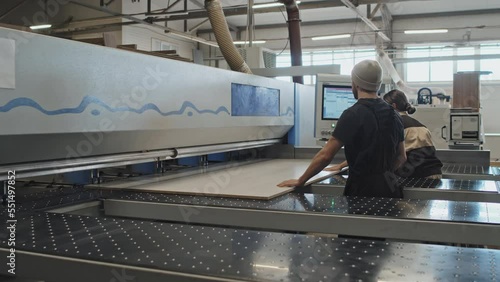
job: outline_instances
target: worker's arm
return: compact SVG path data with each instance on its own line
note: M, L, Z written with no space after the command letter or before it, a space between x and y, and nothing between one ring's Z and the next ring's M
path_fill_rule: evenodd
M406 163L407 159L404 143L405 142L400 142L398 146L397 152L397 156L395 166L395 170L399 169L402 165Z
M316 154L311 163L302 176L298 179L293 179L281 182L278 186L281 187L290 187L303 186L307 181L318 173L326 167L332 160L335 155L340 149L344 145L341 141L333 137L331 137L323 148Z
M347 160L339 164L329 167L328 167L323 170L328 171L339 171L343 169L343 168L348 166L348 164Z

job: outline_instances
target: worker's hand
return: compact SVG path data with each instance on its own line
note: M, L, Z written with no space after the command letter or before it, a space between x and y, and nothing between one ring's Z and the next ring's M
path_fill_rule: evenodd
M303 186L304 184L305 183L301 183L298 179L291 179L282 182L277 185L279 187L294 187Z
M324 171L339 171L343 168L342 164L338 164L330 167L325 168Z

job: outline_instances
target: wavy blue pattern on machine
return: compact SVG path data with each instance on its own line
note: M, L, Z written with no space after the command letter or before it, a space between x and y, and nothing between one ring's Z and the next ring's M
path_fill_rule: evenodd
M286 112L285 113L281 113L281 116L289 116L294 115L294 110L290 107L288 107Z
M23 107L31 107L47 115L54 116L52 115L71 114L78 114L84 112L90 104L96 104L106 109L111 112L123 112L127 111L141 114L149 110L155 111L163 116L179 115L183 115L188 108L200 114L212 114L216 115L223 113L230 114L227 108L223 106L221 106L216 110L203 109L203 110L198 109L194 104L189 101L184 102L179 110L166 112L162 112L155 104L149 103L144 105L140 108L134 108L126 106L112 107L108 105L96 97L90 96L85 96L82 101L77 107L71 108L65 108L54 110L46 110L35 101L29 98L24 97L13 99L3 106L0 106L0 112L8 112L14 108ZM91 115L99 115L100 111L96 110L92 110ZM192 116L194 112L188 111L187 115Z

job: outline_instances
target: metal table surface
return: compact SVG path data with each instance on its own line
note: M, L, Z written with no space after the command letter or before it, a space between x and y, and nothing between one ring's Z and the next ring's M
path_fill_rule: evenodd
M500 203L500 182L488 180L473 180L445 179L407 178L399 178L398 183L404 187L404 195L406 199L439 200L463 201L478 202L485 202ZM311 193L333 195L343 195L347 176L342 176L338 175L307 187L302 188L298 191L305 193Z
M107 215L134 218L144 218L171 221L221 225L276 230L291 230L305 232L314 232L411 240L455 243L500 245L500 204L425 200L402 200L396 199L347 197L315 194L290 193L268 201L211 197L167 195L162 194L121 192L114 194L104 199L104 210Z
M17 214L30 213L31 210L57 208L97 200L103 201L104 211L107 215L134 218L141 218L170 221L242 227L284 231L291 230L302 232L316 232L422 241L454 243L500 245L500 204L419 200L405 200L374 198L353 198L315 194L289 193L269 201L196 196L185 196L101 190L73 189L60 190L44 192L37 197L19 198L17 204ZM0 209L0 217L4 217L5 209Z
M472 164L444 164L442 169L443 177L448 178L460 179L477 180L500 180L500 167L484 166Z
M123 219L91 217L40 212L36 212L19 218L17 229L17 272L19 277L30 277L55 281L164 281L169 278L178 281L233 281L237 280L252 281L458 281L498 281L500 277L500 250L494 250L452 247L448 246L414 244L326 237L309 235L258 231ZM7 235L5 230L0 230L0 247L5 248ZM0 249L1 259L5 258L5 249Z

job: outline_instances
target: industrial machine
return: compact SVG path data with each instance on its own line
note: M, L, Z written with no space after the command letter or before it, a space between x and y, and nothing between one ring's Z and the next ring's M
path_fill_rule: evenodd
M352 82L350 76L336 75L318 74L316 82L315 117L315 136L318 145L323 145L331 136L335 127L336 123L340 117L343 111L355 104L356 100L352 91Z
M449 104L417 104L419 105L414 105L416 109L416 112L410 116L416 119L427 127L431 133L433 142L436 149L448 149L448 144L447 140L443 136L443 127L446 128L449 126L450 119L449 119L451 110L449 109L451 108Z
M350 107L355 104L357 100L355 98L352 89L352 81L350 76L333 74L318 74L316 80L315 114L314 135L317 141L316 144L322 147L332 134L336 124L343 112ZM378 93L380 96L390 90L385 79Z
M14 89L0 89L0 127L0 164L10 169L17 168L19 172L39 171L44 167L55 167L59 169L85 165L90 169L98 163L125 161L129 164L159 157L165 158L181 157L186 148L190 148L191 156L194 147L225 144L230 147L241 147L255 141L271 144L286 134L294 124L294 83L228 71L147 56L126 51L4 29L0 29L0 37L21 39L11 41L16 43L15 62L16 84ZM22 41L24 37L29 38L29 44ZM32 165L36 162L51 162L43 164Z
M417 110L414 117L430 129L436 148L445 149L445 148L456 149L466 149L479 150L484 142L484 133L481 114L480 112L465 108L466 109L450 108L450 101L451 97L441 93L433 94L430 88L421 88L417 94Z
M0 210L0 219L7 227L0 230L0 279L34 279L38 281L315 281L370 280L376 277L383 281L483 280L499 277L500 251L481 247L485 245L500 245L500 206L493 201L455 202L440 197L457 193L444 188L425 199L354 198L297 190L266 200L205 195L203 189L232 185L231 179L238 174L251 185L255 178L248 177L247 163L259 164L269 157L307 158L319 148L297 148L285 141L310 142L296 135L314 128L306 123L297 123L299 115L313 117L311 110L297 105L299 95L312 95L311 88L277 80L119 50L0 28L0 45L12 39L16 49L6 60L14 60L16 69L6 70L15 76L15 83L8 88L0 88L0 179L4 185L4 205ZM330 135L341 113L354 102L348 77L333 76L318 79L316 107L316 138L323 139ZM188 179L205 176L197 195L166 194L144 189L145 185ZM450 160L487 159L486 152L450 152ZM489 168L477 176L500 180L500 172ZM491 180L477 189L477 193L494 193L495 184ZM87 181L77 182L70 176L80 172ZM448 166L459 178L463 173L455 169L456 164ZM442 247L427 242L464 245ZM469 188L457 181L444 184ZM475 168L485 169L486 164L475 162ZM359 238L335 238L337 234ZM476 248L463 248L471 244Z
M443 137L448 141L450 149L480 149L484 141L484 133L481 115L481 113L462 109L451 109L449 130L443 126Z

